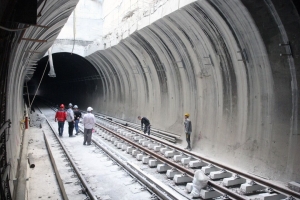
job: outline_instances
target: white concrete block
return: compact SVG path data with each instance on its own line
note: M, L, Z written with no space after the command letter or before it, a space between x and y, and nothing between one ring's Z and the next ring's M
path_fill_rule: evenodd
M158 164L157 167L157 172L162 173L167 171L168 170L172 168L168 165L166 164Z
M220 169L212 165L207 165L209 166L205 166L200 169L206 174L210 174L208 173L215 171L219 171Z
M166 174L168 178L173 179L176 174L180 174L182 173L178 171L173 169L167 170L167 173Z
M147 139L143 138L141 139L139 139L139 144L142 144L142 142L147 141L149 141Z
M190 177L186 175L180 174L175 174L173 179L176 185L177 184L183 184L189 182L191 182L193 179Z
M154 146L153 150L154 148L154 152L155 150L156 152L161 151L159 150L163 147L159 146Z
M169 158L173 157L175 152L173 150L171 151L165 151L164 154L165 157Z
M181 162L183 165L187 165L191 160L191 157L185 157L187 158L183 158L182 157Z
M237 178L233 176L232 177L226 178L224 178L222 182L223 182L223 185L227 187L241 184L246 183L246 179L239 177Z
M131 151L133 152L131 153L133 157L136 157L138 153L139 155L140 151L135 149Z
M240 188L241 192L246 193L252 193L258 190L262 190L266 188L262 186L254 183L255 184L249 183L245 183L241 185Z
M191 192L193 188L193 183L187 183L186 187L186 191L189 193L191 193Z
M193 168L202 167L207 165L207 163L206 163L201 160L193 160L189 162L189 167Z
M139 154L137 154L136 157L138 161L142 161L142 158L145 156L147 156L141 153Z
M153 149L156 144L150 143L147 145L149 149Z
M186 156L182 155L174 155L173 160L177 162L181 161L182 158L186 158Z
M121 142L117 144L117 148L120 149L122 147L123 143L121 143Z
M122 145L122 149L124 152L127 148L127 145L125 144Z
M157 167L158 164L161 164L161 162L157 160L153 159L149 159L148 166L151 167Z
M114 145L117 146L117 144L121 141L116 140L115 142L114 140Z
M215 179L227 178L232 176L232 174L226 171L220 170L221 171L216 171L210 172L210 178L214 180Z
M161 147L160 152L163 154L170 149L167 148L165 147L163 148L162 149Z
M126 137L130 137L128 138L132 137L132 134L131 133L126 133Z
M144 156L142 159L142 163L145 164L147 164L149 161L150 157L148 156Z
M149 142L150 143L149 139L148 141L144 141L142 142L142 146L148 146Z
M115 137L111 137L111 142L113 142L117 140Z
M222 195L222 194L213 190L214 191L210 191L203 189L201 189L200 194L200 196L204 199L209 199L218 197Z
M134 140L137 141L142 137L140 136L134 136Z
M127 147L126 152L128 153L132 153L133 147Z
M259 194L259 199L262 200L281 200L287 198L286 196L282 194L273 193L269 194L271 193L262 193L264 194Z

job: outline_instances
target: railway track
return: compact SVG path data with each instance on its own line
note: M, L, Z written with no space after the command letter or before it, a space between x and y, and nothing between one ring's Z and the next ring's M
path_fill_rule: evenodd
M150 136L145 135L134 129L102 118L98 118L97 126L95 129L97 134L105 140L113 143L117 148L130 154L140 161L152 168L156 168L159 173L165 173L168 178L173 179L176 184L186 184L186 188L189 193L192 189L192 179L197 169L203 170L210 178L208 188L201 190L201 198L206 199L214 198L229 199L268 199L272 200L279 199L300 199L300 194L290 190L287 188L276 185L263 179L237 170L200 156L171 144ZM97 145L97 140L92 142Z

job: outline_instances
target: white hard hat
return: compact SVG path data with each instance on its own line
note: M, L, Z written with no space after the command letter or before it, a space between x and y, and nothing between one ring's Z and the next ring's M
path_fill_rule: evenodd
M72 107L73 106L72 103L69 103L69 107Z
M76 108L77 110L78 106L76 105L75 104L73 108Z
M88 107L87 110L89 112L93 110L93 108L92 107Z

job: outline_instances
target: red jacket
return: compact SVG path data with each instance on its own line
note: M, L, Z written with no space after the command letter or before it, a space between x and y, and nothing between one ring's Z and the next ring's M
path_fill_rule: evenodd
M55 118L56 119L60 122L64 122L65 121L67 116L66 112L62 110L58 110L56 113Z

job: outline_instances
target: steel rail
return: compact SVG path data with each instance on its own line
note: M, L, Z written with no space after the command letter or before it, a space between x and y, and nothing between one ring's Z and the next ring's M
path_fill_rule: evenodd
M240 175L245 177L246 178L254 181L264 186L272 188L275 192L283 194L287 196L292 196L296 198L300 199L300 193L298 193L287 188L284 188L270 182L261 178L233 168L209 159L196 154L187 150L178 147L174 145L149 136L145 134L144 136L150 139L150 140L154 140L157 142L173 148L177 150L185 153L194 157L195 158L200 159L207 162L212 164L218 167L223 168L229 171ZM142 135L139 131L136 130L132 128L127 127L117 123L109 121L110 122L122 127L122 128L127 129L134 132Z
M155 157L159 160L169 164L170 165L192 177L194 176L194 172L185 168L182 166L178 164L173 162L166 158L156 153L155 153L148 149L120 135L116 133L97 123L97 126L101 127L102 129L111 133L121 139L132 145L137 147L147 153L154 156ZM243 200L244 198L240 195L236 193L235 193L228 189L217 184L210 180L209 179L209 184L214 187L215 191L219 191L224 194L224 193L231 197L233 199Z
M96 196L89 187L87 182L86 181L80 173L79 170L75 164L75 163L71 157L67 150L64 146L62 142L56 133L54 129L46 117L45 118L47 123L54 134L56 138L63 150L69 161L73 168L83 187L82 191L88 195L91 200L98 200L98 198ZM39 107L37 107L40 112L42 113L42 112Z

